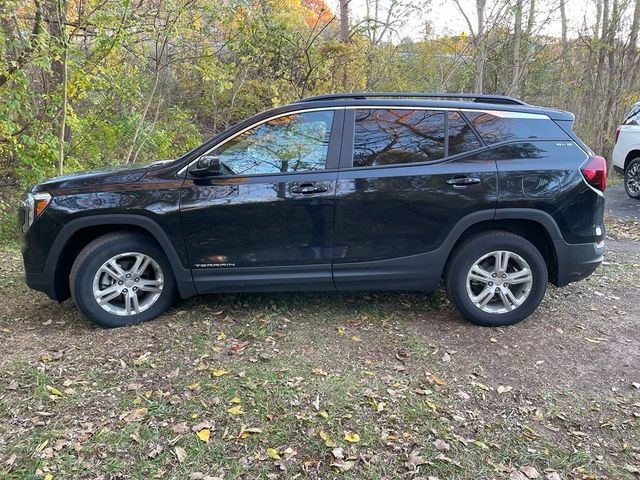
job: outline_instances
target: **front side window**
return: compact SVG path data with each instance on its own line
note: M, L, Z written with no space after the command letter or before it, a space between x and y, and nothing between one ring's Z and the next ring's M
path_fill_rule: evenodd
M271 174L323 170L326 163L333 120L333 111L317 111L288 115L270 120L241 134L212 151L210 155L218 157L224 175L242 175Z
M445 130L444 113L425 110L385 109L356 110L354 140L354 154L353 167L381 166L410 163L435 161L443 158L445 154Z

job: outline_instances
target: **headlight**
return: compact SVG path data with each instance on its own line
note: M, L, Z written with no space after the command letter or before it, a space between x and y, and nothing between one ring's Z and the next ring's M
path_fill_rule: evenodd
M37 218L38 218L48 205L51 199L51 195L45 192L34 193L28 193L21 206L22 213L21 217L22 231L26 232Z

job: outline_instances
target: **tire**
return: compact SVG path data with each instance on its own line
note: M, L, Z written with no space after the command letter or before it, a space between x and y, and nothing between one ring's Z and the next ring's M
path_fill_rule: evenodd
M626 192L628 196L634 199L640 199L640 157L632 159L625 169L624 180L624 184Z
M540 304L545 294L548 282L548 273L545 261L538 249L523 237L504 231L489 231L470 238L457 247L450 257L445 274L445 288L451 301L464 318L478 325L491 327L512 325L525 319L533 313ZM498 257L502 263L506 259L507 269L498 266ZM489 297L488 303L482 308L475 303L481 304ZM511 291L511 296L520 303L514 303L506 290ZM505 281L502 286L495 280ZM518 279L514 276L519 270ZM475 295L476 303L471 299ZM514 283L508 284L509 278ZM494 293L499 289L501 293ZM503 279L503 274L508 277Z
M160 247L151 239L142 235L123 232L115 232L95 239L82 250L75 260L70 273L70 288L72 297L77 307L84 316L94 323L103 327L112 328L149 321L164 313L172 304L176 296L177 288L171 267ZM96 300L96 295L102 298L102 305Z

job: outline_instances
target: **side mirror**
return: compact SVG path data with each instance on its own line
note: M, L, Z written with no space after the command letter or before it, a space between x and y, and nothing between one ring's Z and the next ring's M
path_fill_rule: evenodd
M189 172L192 176L200 178L206 177L217 176L221 175L222 171L221 164L219 158L215 156L209 156L205 155L200 157L193 167L191 168Z

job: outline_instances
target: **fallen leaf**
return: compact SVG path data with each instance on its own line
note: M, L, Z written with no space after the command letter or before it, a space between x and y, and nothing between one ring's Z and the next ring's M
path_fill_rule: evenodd
M182 447L178 446L174 448L174 453L179 462L182 463L186 460L187 456L186 450Z
M262 429L254 427L246 427L243 425L238 436L242 439L245 439L249 437L254 434L262 433Z
M450 450L450 445L446 442L440 439L436 439L438 440L435 440L434 445L439 451L446 451Z
M234 405L234 406L230 408L226 411L229 411L227 412L233 415L242 415L245 413L243 409L242 405Z
M219 340L223 340L226 339L226 334L222 331L220 331L217 336L218 341Z
M162 446L160 445L156 445L150 452L149 450L148 457L151 458L156 458L163 450Z
M138 408L125 413L125 414L121 415L120 419L126 422L132 422L140 420L146 416L148 412L148 409L143 407L144 408Z
M426 463L423 458L419 455L420 451L416 449L410 452L408 460L405 464L405 466L411 470L416 470L417 467Z
M53 476L51 473L47 473L43 478L43 480L53 480L54 477Z
M215 369L213 370L212 371L212 375L215 377L220 377L229 374L230 372L229 370L219 369Z
M271 459L276 460L280 459L281 457L276 449L272 448L267 448L266 452L267 454Z
M7 390L14 391L18 390L19 386L18 382L16 380L12 380L5 388Z
M344 439L348 442L352 443L356 443L360 441L360 437L357 433L349 432L345 432L344 437Z
M350 338L355 342L360 342L362 341L360 337L355 335Z
M431 378L436 384L437 384L442 386L447 384L447 382L438 376L433 374L432 373Z
M210 430L207 428L201 430L196 433L197 437L204 443L208 443L210 438Z
M526 475L529 479L534 479L539 478L540 475L538 471L532 466L525 466L520 468L520 471Z
M344 472L348 471L353 468L355 464L355 460L349 460L345 461L341 460L335 460L329 465L332 467L336 468L342 472Z
M499 385L497 391L499 394L506 393L510 392L513 388L512 386L505 386Z
M329 448L335 448L337 445L335 441L333 440L329 434L322 430L319 433L320 438L325 442L325 446Z
M64 395L63 394L61 391L54 387L49 385L46 385L46 389L51 393L56 396L60 397Z

